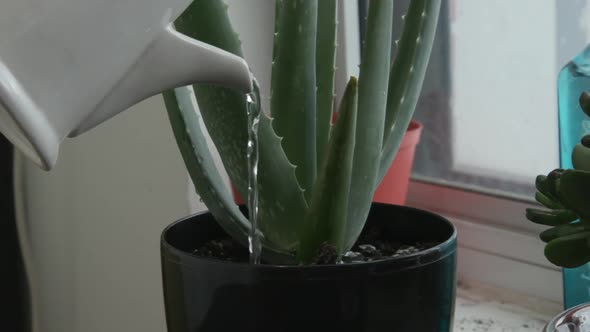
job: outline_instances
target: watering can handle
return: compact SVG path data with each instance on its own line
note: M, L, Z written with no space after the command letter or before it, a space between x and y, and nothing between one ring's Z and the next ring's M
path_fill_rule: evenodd
M246 93L252 91L252 79L248 66L242 58L205 43L195 40L180 33L170 24L163 32L161 36L153 42L144 54L117 84L90 115L75 129L68 136L73 137L89 130L135 104L149 97L173 88L199 83L214 84L238 90Z

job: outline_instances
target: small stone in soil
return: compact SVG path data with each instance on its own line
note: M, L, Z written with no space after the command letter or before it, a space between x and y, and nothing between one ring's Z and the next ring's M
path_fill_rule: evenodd
M358 248L361 254L367 259L364 260L374 260L382 258L382 254L375 246L368 244L363 244L358 246Z
M361 251L366 255L370 255L376 253L377 251L376 247L372 245L368 244L363 244L358 246Z
M421 249L420 249L415 246L403 246L397 250L395 254L391 255L394 257L410 255L417 252L421 251Z
M345 263L350 263L363 262L365 261L365 257L361 253L352 251L348 251L343 255L342 260Z
M355 263L379 260L388 257L397 257L410 255L432 247L434 245L424 244L418 244L414 246L406 245L400 245L394 250L390 249L390 247L384 250L372 245L366 244L354 246L353 251L348 251L343 255L342 260L345 263Z

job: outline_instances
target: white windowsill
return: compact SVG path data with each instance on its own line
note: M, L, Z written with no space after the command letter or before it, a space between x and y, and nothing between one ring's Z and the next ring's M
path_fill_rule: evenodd
M458 231L458 279L475 281L503 289L557 303L561 302L563 297L561 270L549 263L543 255L544 244L538 237L539 231L544 228L527 221L524 214L526 208L533 204L529 203L470 192L434 184L413 181L410 185L407 205L438 213L453 222Z
M452 221L458 231L458 259L457 274L459 282L457 293L454 328L454 332L518 332L541 331L546 323L554 316L562 311L562 283L561 270L549 263L543 255L544 244L538 239L538 233L542 228L527 221L524 215L525 208L534 204L512 199L496 197L463 190L442 185L416 181L412 181L408 193L408 205L438 213Z
M475 282L460 282L457 292L454 326L454 332L503 332L507 331L514 332L527 332L540 331L550 319L562 310L561 303L531 297L506 290Z

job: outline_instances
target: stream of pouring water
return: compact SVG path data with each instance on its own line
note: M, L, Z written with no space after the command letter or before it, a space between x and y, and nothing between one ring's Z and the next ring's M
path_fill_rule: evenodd
M257 223L258 219L258 186L257 182L258 168L258 155L259 151L258 130L260 119L260 102L258 97L255 92L247 94L248 139L247 146L248 172L248 202L249 218L251 225L249 239L250 264L259 264L261 253L261 241Z

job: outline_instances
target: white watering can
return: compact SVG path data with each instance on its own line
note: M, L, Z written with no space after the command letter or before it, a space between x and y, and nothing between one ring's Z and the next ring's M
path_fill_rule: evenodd
M88 130L144 99L171 88L197 83L217 84L247 92L251 91L251 80L249 70L244 60L236 56L178 33L172 27L173 20L185 10L192 0L0 0L0 131L19 149L41 167L49 171L55 164L60 144L66 136L75 136Z

